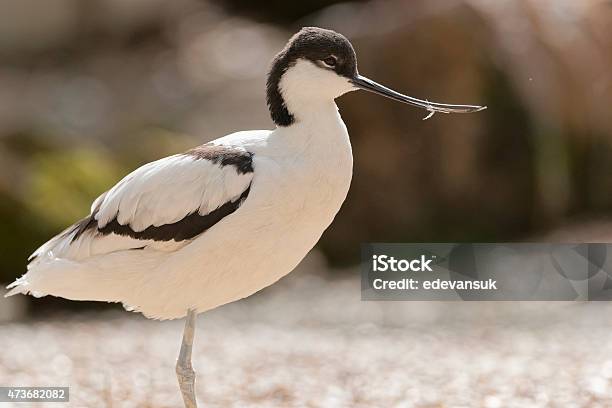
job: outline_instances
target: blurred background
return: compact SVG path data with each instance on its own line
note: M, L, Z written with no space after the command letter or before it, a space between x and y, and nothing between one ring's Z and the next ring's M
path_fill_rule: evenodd
M203 370L221 370L241 355L239 338L247 335L275 361L252 360L257 371L286 365L285 357L297 367L279 388L258 388L244 401L257 406L480 406L495 407L524 406L610 406L612 363L598 355L577 355L574 342L541 358L564 356L576 370L556 382L561 390L542 389L554 382L531 378L502 396L487 391L463 400L423 389L462 362L440 360L440 366L420 367L429 374L407 391L405 374L389 354L379 357L391 364L377 369L401 376L379 387L399 392L389 399L372 399L363 389L369 378L355 367L310 364L306 356L323 356L356 344L362 354L394 343L402 353L443 353L465 344L494 353L487 363L465 363L465 376L450 385L458 390L488 382L491 364L509 364L503 346L523 345L520 351L531 357L545 344L576 335L583 352L611 338L589 326L590 338L580 336L573 323L601 325L606 306L551 307L463 305L459 306L360 303L357 265L361 242L483 242L537 240L610 242L612 233L612 133L612 2L608 0L372 0L368 1L308 0L299 2L227 0L0 0L0 283L9 283L24 272L28 255L50 237L88 213L91 201L135 167L237 130L272 128L265 101L264 83L269 61L295 31L306 24L330 28L347 35L357 50L360 72L403 93L437 102L483 104L490 108L476 115L439 115L422 122L426 113L367 93L351 93L337 101L351 136L355 160L353 184L346 203L316 249L298 271L252 299L214 311L209 323L236 340L225 345L221 334L203 334L210 342L200 345ZM62 342L77 331L91 340L117 338L123 333L148 333L149 342L109 346L108 352L150 353L168 366L159 368L162 377L171 374L180 333L179 324L147 322L141 317L118 312L120 306L21 297L0 302L0 333L0 384L16 378L21 384L75 377L75 366L96 368L106 359ZM86 406L112 406L112 389L132 389L107 373L90 392L104 402L82 402ZM14 357L35 348L45 360L62 356L41 381L27 360ZM327 369L332 374L320 399L313 388L305 394L286 384L315 379ZM212 406L230 406L235 400L204 380L198 385ZM320 349L294 350L290 343L310 335L322 341ZM462 338L444 318L450 312L453 324L464 321L479 328ZM285 345L282 359L266 346L266 335ZM135 399L134 406L164 406L166 399ZM516 316L516 330L500 326L500 316ZM581 360L594 374L576 382ZM217 365L207 366L213 344L218 346ZM544 339L530 331L533 326L553 337ZM311 310L313 297L328 306ZM360 344L362 332L378 342ZM139 359L141 372L157 373ZM177 399L172 378L167 395ZM167 336L170 352L159 344ZM240 370L245 385L253 379ZM353 362L363 369L372 361ZM343 323L351 329L330 329ZM355 389L349 398L342 392Z

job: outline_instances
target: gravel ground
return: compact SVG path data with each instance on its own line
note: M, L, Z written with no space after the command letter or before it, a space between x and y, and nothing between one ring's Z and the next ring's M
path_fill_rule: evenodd
M358 278L328 281L299 270L263 293L199 316L194 351L198 398L204 407L537 407L612 407L612 306L605 303L510 303L360 302ZM173 370L182 332L182 321L159 322L147 320L139 315L117 310L55 317L44 320L11 322L0 324L0 385L70 385L72 407L175 407L182 406ZM47 404L56 408L61 404Z

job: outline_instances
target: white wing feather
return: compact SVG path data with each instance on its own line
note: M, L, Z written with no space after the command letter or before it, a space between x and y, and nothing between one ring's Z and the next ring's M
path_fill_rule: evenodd
M174 223L195 212L205 215L226 203L237 200L249 187L253 177L253 173L240 174L232 164L223 166L208 160L195 158L189 155L175 155L146 164L129 174L106 193L97 198L92 205L91 212L95 217L98 228L102 228L115 219L122 225L128 225L136 232L144 231L149 226L160 226ZM76 224L40 247L32 256L33 260L29 267L41 262L43 258L64 258L77 260L94 255L148 246L163 250L175 250L183 246L185 242L143 240L111 233L106 235L99 234L95 228L74 239L77 233Z
M101 201L100 209L96 216L100 229L116 217L118 222L123 225L130 225L134 231L142 231L151 225L156 226L173 223L196 211L203 216L227 202L232 201L239 197L252 181L252 173L238 174L233 166L220 166L210 161L197 159L183 155L176 155L147 164L127 176L108 192Z

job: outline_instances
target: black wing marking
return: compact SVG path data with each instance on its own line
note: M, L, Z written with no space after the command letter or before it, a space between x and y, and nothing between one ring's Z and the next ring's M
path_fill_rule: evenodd
M252 160L253 154L245 150L240 150L229 146L215 145L209 143L194 148L184 153L197 159L208 160L214 163L222 166L233 165L239 174L244 174L250 173L254 172Z
M237 210L248 196L250 191L250 185L236 200L227 202L221 206L207 214L201 215L197 211L186 216L182 219L174 223L157 226L150 226L142 231L135 231L128 225L119 224L116 217L100 229L95 218L97 210L89 216L75 224L67 233L76 232L72 239L73 242L88 230L96 229L100 234L105 235L114 234L122 236L128 236L132 238L140 240L169 241L173 240L177 242L191 239L201 234L219 222L225 217L231 214Z

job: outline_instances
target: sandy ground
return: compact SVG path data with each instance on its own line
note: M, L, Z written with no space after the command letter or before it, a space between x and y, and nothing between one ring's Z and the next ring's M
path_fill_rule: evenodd
M358 278L329 281L299 271L259 295L199 316L194 353L198 397L203 407L553 407L612 407L612 306L605 303L501 303L360 302ZM71 407L180 407L181 403L173 370L182 332L182 321L157 322L120 310L112 312L78 314L39 321L8 322L0 325L0 385L54 385L71 386ZM64 404L46 404L56 408Z

